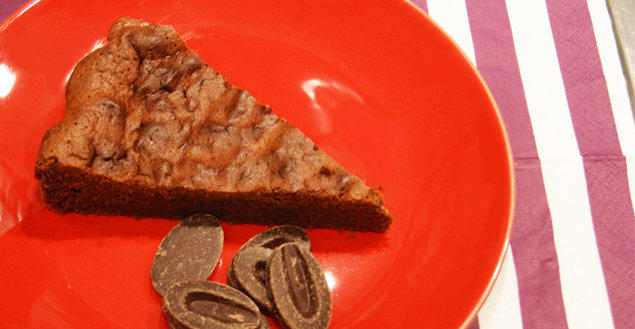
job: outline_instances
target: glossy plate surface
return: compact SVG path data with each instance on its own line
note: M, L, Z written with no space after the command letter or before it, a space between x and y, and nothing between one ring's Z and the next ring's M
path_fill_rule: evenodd
M229 1L203 0L90 0L43 0L27 6L0 25L0 319L2 328L168 328L150 281L151 262L160 242L177 221L54 214L42 206L34 176L34 163L42 135L65 115L64 92L67 79L77 60L105 42L106 31L116 19L125 16L174 26L190 47L237 86L242 87L308 135L329 154L372 186L382 186L387 207L395 217L392 229L384 234L339 232L327 230L310 230L314 254L325 270L333 292L333 328L458 328L467 326L490 290L509 240L514 194L509 145L493 100L476 71L452 41L420 11L406 1L288 0ZM225 282L228 263L238 247L266 227L225 225L225 247L219 264L209 280Z

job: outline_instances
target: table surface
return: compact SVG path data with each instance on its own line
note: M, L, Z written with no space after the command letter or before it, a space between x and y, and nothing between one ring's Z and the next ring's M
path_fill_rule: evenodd
M629 0L607 0L609 9L613 22L616 37L618 44L625 74L627 77L632 108L635 113L635 85L633 84L635 77L635 18L635 1Z
M451 35L476 66L488 85L499 107L510 138L515 166L517 197L514 227L509 250L494 288L470 328L635 328L635 218L630 188L635 186L635 128L627 84L608 7L604 0L549 0L543 1L503 0L412 0ZM624 12L616 14L614 9L629 8L626 0L610 0L619 34L628 35ZM25 0L1 0L0 5L0 22L24 5Z

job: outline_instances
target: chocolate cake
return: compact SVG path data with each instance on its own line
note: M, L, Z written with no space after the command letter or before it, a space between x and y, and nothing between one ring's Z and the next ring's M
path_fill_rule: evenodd
M198 213L209 213L226 222L271 225L290 224L310 228L382 232L389 228L393 218L385 208L380 194L327 155L299 130L272 112L271 108L260 103L246 91L234 86L185 45L172 27L123 18L113 24L108 33L108 43L80 60L69 78L66 91L66 118L44 134L35 169L44 203L55 212L179 219Z

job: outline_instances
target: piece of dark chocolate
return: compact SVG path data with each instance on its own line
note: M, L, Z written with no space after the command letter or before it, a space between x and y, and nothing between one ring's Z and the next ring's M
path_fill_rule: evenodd
M248 297L241 292L227 285L210 281L182 281L171 286L166 292L163 299L163 310L170 324L177 329L195 328L200 329L256 329L261 328L263 317L255 303Z
M266 280L270 297L276 309L276 316L286 329L320 329L328 327L331 319L332 305L330 291L323 271L320 265L309 251L295 243L286 243L275 249L267 264L266 273Z
M268 229L260 233L249 240L237 251L229 266L227 276L227 281L229 285L242 291L252 298L261 307L261 311L267 314L272 314L274 306L268 297L263 275L266 261L261 261L267 251L262 250L252 253L247 257L240 257L245 251L254 248L260 248L272 250L285 243L291 242L295 242L310 251L311 244L309 237L305 230L299 227L291 225L283 225ZM240 274L241 280L237 279L237 272L238 267L242 269ZM242 264L233 264L237 258L242 258ZM257 261L252 258L258 254L261 258Z
M160 295L164 295L165 291L173 284L181 281L194 280L204 280L209 277L218 262L223 248L224 234L220 223L213 215L197 214L183 220L168 233L161 243L155 255L152 265L151 277L153 286Z
M250 297L260 308L263 313L268 314L273 314L274 310L274 306L269 298L265 281L265 272L267 261L274 251L271 249L260 247L252 247L237 253L232 260L228 273L228 283L233 287L240 290Z

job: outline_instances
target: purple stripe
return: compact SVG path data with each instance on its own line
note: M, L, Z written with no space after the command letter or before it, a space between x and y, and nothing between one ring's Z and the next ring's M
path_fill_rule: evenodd
M7 18L14 12L27 2L27 0L4 0L0 1L0 23L2 23Z
M628 183L626 162L622 155L604 75L601 64L589 11L586 2L573 0L547 0L547 7L573 124L580 152L583 156L591 209L597 242L615 325L616 329L635 328L635 218Z
M466 2L475 51L477 66L496 100L507 128L515 160L516 186L517 198L514 227L510 243L514 254L514 262L517 273L523 328L552 328L561 329L568 328L562 295L558 261L554 241L552 223L534 137L521 79L505 0L467 0Z
M598 246L608 290L610 303L616 329L628 329L635 328L635 277L633 273L635 256L634 218L626 173L627 168L625 158L620 156L611 158L584 158L584 164L591 203L591 209Z
M568 329L561 286L558 260L555 248L551 216L546 196L540 160L536 158L520 159L516 158L515 165L517 200L513 233L510 243L512 247L519 288L519 294L523 325L524 329L543 328Z
M589 11L586 2L577 0L546 0L547 6L561 71L578 143L582 156L607 156L622 155L613 117L605 79L602 69Z
M411 0L412 3L420 8L427 13L428 13L427 2L426 0Z
M506 128L512 148L514 158L538 158L536 143L533 134L533 130L525 97L508 16L505 1L501 0L487 0L483 1L469 0L466 3L476 56L476 60L479 71L493 94L505 123Z

